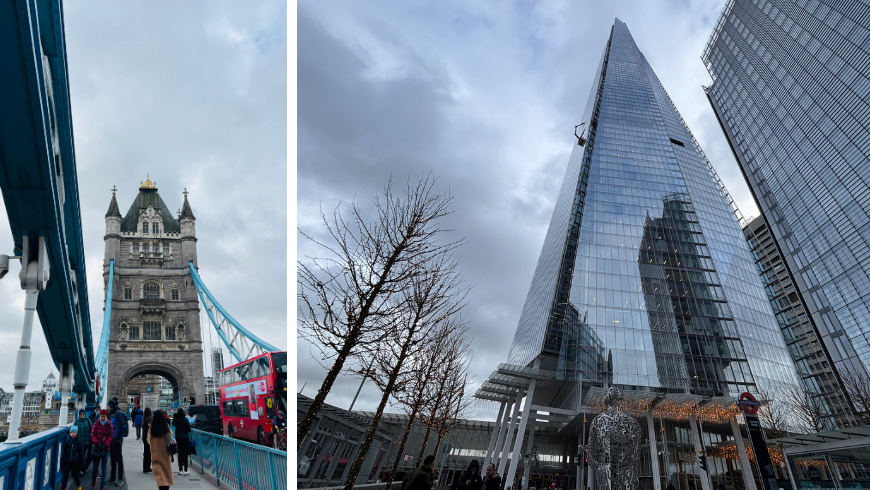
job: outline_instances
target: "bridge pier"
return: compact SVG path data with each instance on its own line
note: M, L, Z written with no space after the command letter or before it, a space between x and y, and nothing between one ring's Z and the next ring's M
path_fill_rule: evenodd
M9 423L9 430L7 442L17 442L19 438L21 418L23 410L24 392L29 380L32 357L31 344L34 314L36 309L39 291L44 290L48 281L50 266L44 237L39 237L36 257L31 257L29 243L29 237L25 235L22 239L22 268L19 276L22 288L26 291L25 302L25 312L20 346L16 356L15 370L13 376L14 395Z
M60 375L59 386L61 397L61 404L59 410L58 426L60 427L68 424L68 397L73 385L73 378L74 374L72 365L68 363L62 363L60 367Z

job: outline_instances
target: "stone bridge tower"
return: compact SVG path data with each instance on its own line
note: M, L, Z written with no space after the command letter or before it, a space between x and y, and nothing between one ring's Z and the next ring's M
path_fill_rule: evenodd
M161 198L156 185L148 176L126 214L121 216L114 189L106 218L104 278L107 285L109 261L114 258L111 322L109 345L107 387L109 400L116 395L123 405L127 400L127 391L145 376L156 381L155 375L163 376L172 384L174 402L204 403L203 347L199 320L200 302L188 268L189 261L197 265L196 251L195 220L185 191L183 205L176 218ZM159 393L159 381L151 392ZM140 388L132 388L131 394L140 392Z

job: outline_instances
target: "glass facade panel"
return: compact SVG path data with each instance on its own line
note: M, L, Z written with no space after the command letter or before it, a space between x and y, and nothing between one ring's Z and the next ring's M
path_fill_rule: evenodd
M870 42L867 27L870 23L870 6L861 2L730 0L702 57L714 82L706 91L770 232L780 247L784 265L796 287L800 302L829 362L840 376L865 376L870 365L870 184Z
M797 383L794 368L756 270L753 257L725 195L705 157L623 23L617 20L601 61L584 118L588 131L586 144L574 148L509 357L509 363L529 364L539 355L558 358L557 377L599 386L607 383L633 389L680 392L689 391L708 396L735 396L743 391L787 389ZM576 405L577 400L564 399L564 405Z

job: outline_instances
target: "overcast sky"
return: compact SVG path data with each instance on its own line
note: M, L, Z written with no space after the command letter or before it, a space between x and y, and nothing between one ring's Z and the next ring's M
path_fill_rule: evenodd
M104 292L101 273L104 254L105 217L114 184L122 214L128 210L147 171L158 186L160 195L174 213L182 205L185 186L196 221L199 273L221 305L245 327L282 349L287 346L287 7L285 2L173 1L126 2L78 0L64 3L66 38L76 156L93 337L96 345L101 334ZM11 392L13 364L21 333L24 294L17 279L19 266L16 262L0 285L0 357L0 387ZM44 335L38 326L33 332L33 362L28 389L38 389L52 367ZM5 209L0 214L0 253L11 254L13 245ZM204 349L210 349L209 333L203 324Z
M505 361L536 264L572 146L574 125L580 122L595 72L615 16L624 21L746 217L758 212L701 87L712 82L699 58L723 7L725 1L514 2L420 1L388 2L300 1L297 11L298 226L307 231L318 231L317 212L320 205L329 210L340 201L369 200L391 175L400 180L434 169L442 189L449 188L458 209L449 224L469 240L460 253L464 279L473 286L466 311L474 340L473 370L478 385L499 363ZM326 372L312 357L310 345L299 339L297 384L314 397ZM359 384L359 378L342 374L326 402L347 408ZM373 410L380 397L374 386L366 386L356 407ZM491 407L479 406L476 415L492 419L495 414ZM300 238L298 258L311 249Z

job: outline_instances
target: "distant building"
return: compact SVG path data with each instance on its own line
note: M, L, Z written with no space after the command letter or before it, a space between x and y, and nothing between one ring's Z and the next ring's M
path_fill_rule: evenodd
M53 396L54 392L57 391L57 380L52 371L48 376L44 379L42 387L42 391L48 395Z
M40 431L40 417L44 411L45 405L45 401L50 398L42 391L34 391L24 393L24 402L20 427L20 437L34 434ZM5 391L0 394L0 439L5 440L8 434L11 410L14 393ZM55 414L55 422L54 426L57 426L57 414Z
M212 368L212 376L214 379L218 379L218 374L224 367L223 353L221 348L211 348Z
M208 376L204 378L205 384L205 404L213 404L218 403L219 395L218 386L213 377Z

